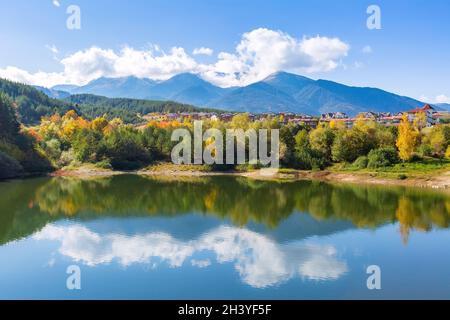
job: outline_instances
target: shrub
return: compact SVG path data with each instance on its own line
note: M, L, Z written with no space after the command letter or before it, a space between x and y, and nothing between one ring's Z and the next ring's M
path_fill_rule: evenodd
M419 146L418 150L418 154L422 157L431 156L433 153L433 148L428 144L423 144Z
M353 129L342 131L337 135L332 146L332 152L333 160L339 162L343 161L351 163L356 160L358 156L365 155L373 148L373 144L367 133L357 128L353 128Z
M133 170L144 164L149 163L151 159L150 154L144 147L139 136L139 132L133 129L127 127L114 130L104 139L104 148L101 158L106 158L111 159L111 165L116 168L127 170Z
M322 153L316 150L305 148L306 149L297 150L295 153L295 168L303 170L324 169L327 163Z
M59 140L55 139L52 139L46 142L44 147L47 155L48 156L52 159L55 160L59 159L61 156L61 144Z
M58 166L61 167L67 166L70 165L74 165L77 160L76 161L76 156L73 149L68 149L70 150L64 151L62 152L59 160L58 161Z
M367 168L368 164L368 157L366 156L361 156L357 158L352 165L354 168L361 169Z
M414 153L409 160L409 162L421 162L423 161L423 157L418 154Z
M11 178L19 176L23 174L23 168L18 161L4 153L0 151L0 179L1 179Z
M102 169L113 169L113 168L109 160L103 160L101 161L96 163L95 166Z
M367 167L370 168L377 168L389 166L399 162L399 160L397 152L394 148L388 148L383 148L371 150L368 155L368 162Z

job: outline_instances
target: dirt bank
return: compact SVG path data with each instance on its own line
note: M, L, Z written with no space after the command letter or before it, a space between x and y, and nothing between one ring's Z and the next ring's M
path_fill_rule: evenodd
M393 185L425 188L442 189L450 191L450 171L416 177L412 177L404 179L400 179L378 176L374 174L366 173L355 173L324 171L310 171L290 170L287 172L268 173L264 171L258 170L247 172L216 172L197 170L178 170L174 168L158 169L149 169L137 171L118 171L80 168L73 170L60 170L51 174L51 176L61 176L86 178L91 177L102 177L126 174L133 174L149 176L191 177L210 176L240 176L254 179L263 180L316 180L334 183L374 184L379 185Z

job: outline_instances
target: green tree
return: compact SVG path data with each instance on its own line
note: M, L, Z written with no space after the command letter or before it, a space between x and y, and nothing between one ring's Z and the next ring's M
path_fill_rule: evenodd
M335 136L334 131L328 127L323 125L319 125L318 127L310 132L309 139L311 147L312 148L320 152L327 161L331 159L331 150Z
M332 146L332 152L333 160L340 162L340 161L351 162L355 161L358 157L362 155L366 155L373 147L373 143L366 132L358 128L353 128L348 130L339 131L336 137Z

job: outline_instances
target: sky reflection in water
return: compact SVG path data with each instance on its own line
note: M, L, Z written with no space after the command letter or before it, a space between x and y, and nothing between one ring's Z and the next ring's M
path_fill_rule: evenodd
M0 232L0 283L4 283L0 297L105 298L360 298L448 297L450 292L444 281L449 279L450 258L441 245L449 241L450 199L445 193L399 188L336 186L313 182L260 182L237 178L198 178L185 181L122 176L112 178L87 180L71 179L38 179L0 183L0 205L2 209ZM76 294L65 289L65 268L71 264L81 265L84 289ZM370 263L382 266L384 286L382 292L375 293L367 290L365 269ZM410 289L411 281L423 287ZM43 292L35 289L43 286L47 288ZM419 271L422 277L414 277Z

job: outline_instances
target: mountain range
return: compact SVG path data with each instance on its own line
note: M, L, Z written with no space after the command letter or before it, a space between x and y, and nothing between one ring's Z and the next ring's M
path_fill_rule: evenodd
M450 112L450 103L438 103L440 104L435 104L435 107L439 110L446 111Z
M60 85L51 88L49 93L50 97L54 93L60 97L66 94L92 94L115 98L128 98L158 100L169 100L204 107L218 108L232 111L253 112L291 112L317 115L321 113L338 111L353 115L363 111L388 112L398 112L423 106L423 102L376 88L346 86L336 82L324 80L315 80L305 77L285 72L277 72L263 80L243 87L223 88L214 85L204 80L197 75L188 73L179 74L165 81L158 81L134 77L110 78L103 77L92 81L84 86Z

